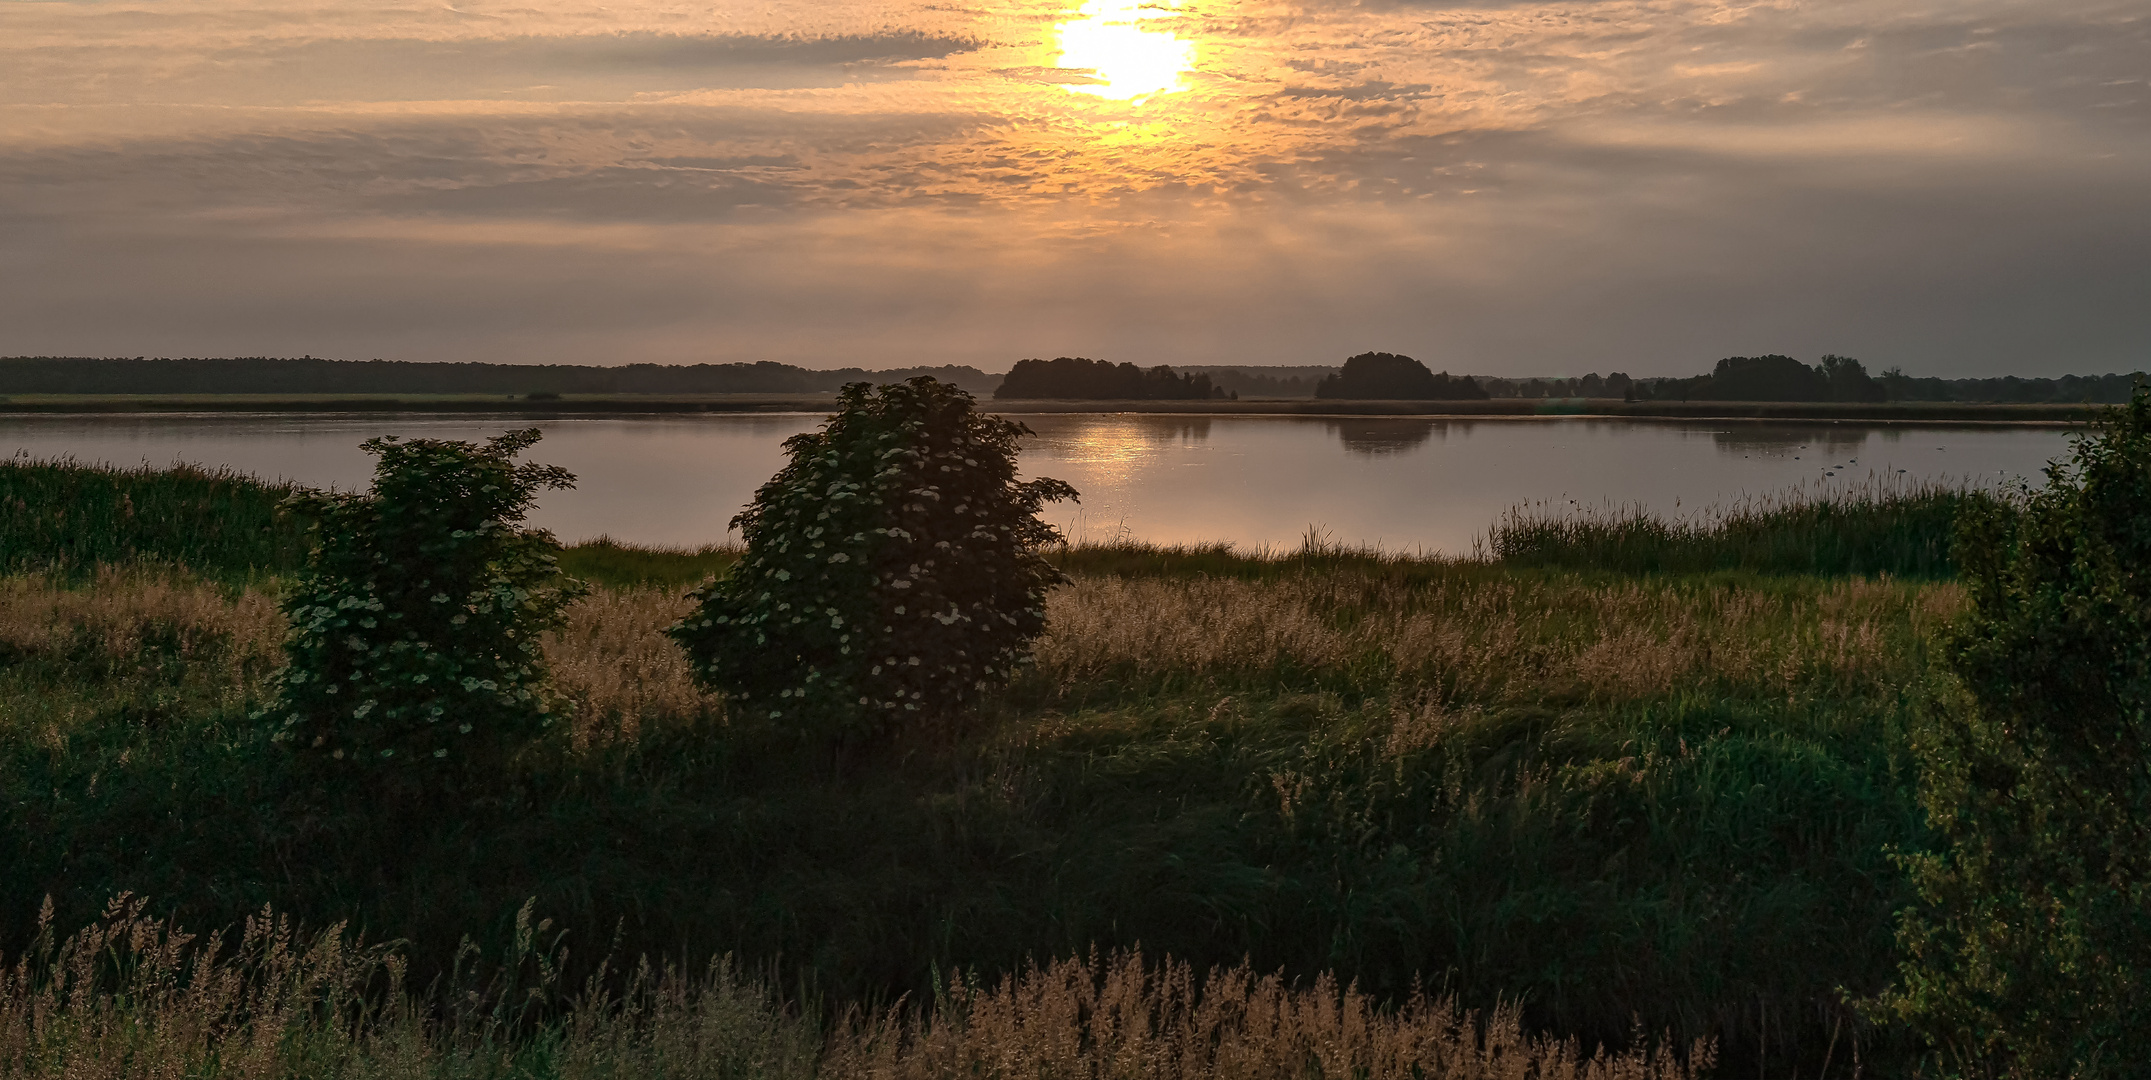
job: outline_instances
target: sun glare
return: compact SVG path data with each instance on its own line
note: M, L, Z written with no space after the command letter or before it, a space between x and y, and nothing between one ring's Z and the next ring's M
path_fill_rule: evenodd
M1086 0L1077 17L1060 26L1060 68L1093 71L1099 82L1070 85L1070 89L1116 100L1130 100L1179 89L1181 77L1191 67L1193 44L1181 40L1167 30L1147 28L1142 24L1160 17L1164 12L1135 0Z

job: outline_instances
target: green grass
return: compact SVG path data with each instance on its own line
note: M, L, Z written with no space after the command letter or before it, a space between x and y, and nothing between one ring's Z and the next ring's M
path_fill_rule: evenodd
M293 571L304 564L304 534L278 514L277 505L296 489L229 472L185 467L163 470L147 468L123 469L17 459L0 462L0 574L47 568L78 576L93 572L97 564L145 561L181 566L220 580L237 581Z
M1626 689L1561 666L1610 629L1751 604L1769 609L1745 631L1811 649L1847 607L1827 581L1714 577L1625 588L1569 574L1458 566L1433 583L1386 585L1342 570L1243 583L1246 603L1299 588L1314 629L1365 625L1402 605L1438 626L1472 620L1502 679L1464 679L1342 645L1335 661L1305 652L1204 660L1098 647L1090 660L1048 659L982 715L841 761L778 730L646 716L636 742L578 752L564 737L539 745L492 789L383 804L309 788L248 717L268 662L243 618L157 599L154 581L106 579L96 587L137 600L139 637L115 642L94 611L67 620L87 630L14 651L1 677L0 942L19 949L45 895L70 925L127 889L198 926L230 925L269 902L315 927L346 919L375 939L406 939L416 981L443 973L464 937L501 941L525 901L569 930L582 963L617 950L690 960L728 951L836 1002L929 992L935 970L1011 971L1026 961L1136 945L1206 966L1241 961L1304 978L1333 969L1384 999L1407 993L1417 978L1479 1007L1519 999L1532 1026L1591 1039L1625 1040L1637 1018L1651 1031L1717 1036L1744 1054L1766 1027L1778 1058L1813 1062L1838 1016L1836 990L1873 991L1891 972L1890 914L1905 898L1887 847L1921 841L1899 734L1920 699L1922 591L1905 586L1874 601L1882 666L1858 678L1824 667ZM1100 602L1102 626L1138 618L1156 596ZM1156 589L1209 588L1199 579L1153 578ZM1510 589L1501 611L1474 606Z
M1858 1039L1869 1063L1903 1049L1856 1021L1840 995L1875 992L1894 971L1892 916L1909 895L1887 852L1926 843L1903 737L1934 685L1929 639L1958 603L1951 584L1852 581L1762 565L1684 574L1612 558L1612 569L1401 559L1321 546L1264 558L1216 548L1078 547L1053 555L1073 576L1035 668L974 715L839 757L788 732L693 710L641 716L635 738L586 745L560 729L485 788L374 800L309 784L251 719L280 634L265 588L208 587L170 568L181 562L222 583L262 566L241 549L173 536L174 551L114 572L0 580L0 949L21 949L48 894L64 927L90 921L113 893L130 890L197 927L230 926L269 903L317 928L345 920L374 940L403 939L414 984L447 973L463 939L506 941L526 902L568 932L572 979L609 953L700 961L724 952L832 1004L928 994L952 966L994 975L1037 961L1120 947L1307 978L1330 970L1388 1001L1423 983L1477 1008L1514 1000L1531 1028L1619 1042L1642 1030L1721 1039L1736 1073L1814 1071L1834 1039ZM676 593L737 556L728 550L648 551L603 541L569 550L562 564L661 627ZM63 500L96 484L45 482L46 542L69 551ZM1781 552L1749 523L1739 552ZM185 491L195 477L116 476ZM1755 520L1813 529L1822 512ZM237 507L265 491L223 478Z
M0 460L0 574L55 570L78 580L93 574L99 565L149 563L175 567L212 580L240 583L293 573L304 566L308 543L303 522L279 511L279 505L299 488L226 471L181 467L168 469L85 466L69 461ZM737 549L720 546L690 549L636 547L601 538L566 548L559 560L564 572L602 585L688 587L722 571L738 558Z
M1510 512L1489 531L1488 553L1497 561L1511 566L1584 568L1622 573L1693 573L1733 570L1778 574L1861 575L1886 574L1902 578L1943 579L1956 576L1950 554L1955 518L1966 504L1993 498L1980 492L1924 484L1905 488L1874 486L1843 491L1797 491L1671 522L1638 509L1601 512L1572 505L1566 508L1522 507Z
M590 582L613 587L654 586L678 590L692 587L727 570L741 556L740 548L716 545L696 549L632 546L604 537L565 548L558 561L563 572Z

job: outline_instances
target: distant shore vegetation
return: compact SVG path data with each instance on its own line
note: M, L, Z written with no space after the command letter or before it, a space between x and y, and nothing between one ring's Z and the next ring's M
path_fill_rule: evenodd
M1452 378L1447 372L1435 373L1414 358L1392 353L1368 352L1349 357L1338 372L1323 379L1315 388L1316 398L1375 400L1486 400L1489 394L1469 377Z
M1076 357L1059 357L1051 360L1027 359L1018 361L994 391L995 399L1161 400L1203 400L1228 397L1228 392L1214 384L1208 374L1176 374L1170 366L1158 366L1146 369L1130 364Z
M1780 354L1722 358L1709 372L1690 377L1634 376L1621 372L1527 378L1439 373L1431 384L1411 377L1412 393L1392 392L1388 382L1342 381L1342 365L1185 365L1142 368L1134 364L1076 358L1019 361L1006 377L967 366L813 369L772 362L686 365L535 365L332 360L319 358L150 358L0 357L0 395L498 395L529 403L560 402L563 395L748 395L833 394L844 384L864 380L888 384L924 374L998 400L1210 400L1229 398L1288 400L1623 400L1632 402L1925 403L2062 405L2123 403L2146 373L1949 379L1907 376L1895 367L1872 374L1862 360L1832 355L1811 364Z
M162 358L0 357L0 394L502 394L549 400L564 394L770 394L831 393L860 380L895 381L926 374L974 393L989 393L1001 378L964 365L867 370L856 367L813 369L773 362L716 364L538 365L308 358Z

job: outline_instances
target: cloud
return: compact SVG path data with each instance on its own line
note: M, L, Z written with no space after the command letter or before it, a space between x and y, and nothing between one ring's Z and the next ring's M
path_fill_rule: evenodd
M2151 227L2139 210L2151 173L2151 21L2126 6L2068 0L1737 4L1683 0L1188 6L1154 21L1198 46L1183 90L1140 103L1109 102L1054 86L1053 3L1006 0L968 6L778 2L718 18L627 0L596 21L581 7L369 13L326 4L262 10L178 1L101 20L84 5L0 5L0 261L17 287L0 296L0 352L261 353L549 360L780 359L806 363L972 362L995 368L1020 355L1091 354L1146 363L1308 363L1388 347L1457 371L1687 373L1729 353L1839 351L1925 373L2139 367L2151 339Z

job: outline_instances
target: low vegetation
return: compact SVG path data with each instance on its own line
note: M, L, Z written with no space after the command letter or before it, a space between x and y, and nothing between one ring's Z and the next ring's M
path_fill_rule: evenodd
M119 469L17 459L0 462L0 573L57 572L81 581L103 566L137 563L181 566L228 583L295 571L304 565L307 548L303 532L279 517L278 508L297 489L227 472L188 467Z
M1635 574L1743 571L1770 574L1891 577L1933 580L1955 577L1952 551L1955 522L1966 509L1994 507L1994 497L1979 491L1936 485L1873 481L1866 484L1758 498L1671 521L1638 508L1602 510L1576 505L1518 507L1491 528L1486 549L1496 560L1511 566L1588 569Z
M608 542L567 551L560 561L594 586L541 641L563 714L452 810L321 798L253 715L273 693L286 630L276 605L290 585L243 545L83 565L50 559L0 581L0 948L18 958L0 989L0 1072L47 1075L65 1063L139 1061L187 1075L598 1074L711 1071L725 1075L1676 1076L1720 1060L1724 1076L1993 1068L1993 1052L1944 1057L1951 966L1905 967L1908 943L1962 941L1985 888L1957 851L1934 734L1962 693L1953 627L1998 611L1946 551L1946 492L1911 492L1903 505L1780 506L1662 528L1652 557L1594 557L1590 534L1471 560L1410 559L1322 546L1258 557L1216 548L1078 547L1049 553L1070 583L1051 592L1031 665L977 703L845 756L706 688L664 631L693 609L681 586L739 553L639 551ZM1874 538L1804 562L1786 555L1865 513ZM178 925L240 928L227 954L174 945ZM2078 941L2106 942L2105 909L2084 909Z
M557 1076L567 1080L678 1075L810 1080L1151 1076L1191 1080L1294 1080L1311 1075L1390 1080L1683 1080L1711 1060L1706 1044L1677 1055L1584 1053L1576 1044L1529 1037L1512 1007L1481 1016L1418 993L1393 1009L1324 977L1303 988L1238 966L1198 976L1184 964L1147 965L1139 954L1058 961L1005 976L989 987L960 974L930 999L882 1010L852 1009L827 1019L803 1013L723 957L700 970L644 965L575 986L562 977L556 939L521 910L508 954L491 978L416 991L397 949L364 943L338 927L309 937L270 911L248 918L235 939L201 938L145 916L143 900L120 896L98 922L61 941L47 922L31 952L0 971L0 1077L111 1075L253 1078Z

